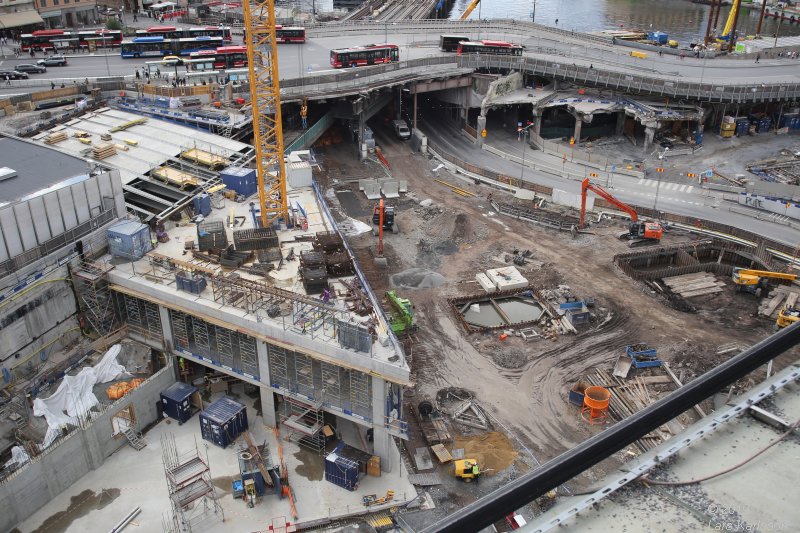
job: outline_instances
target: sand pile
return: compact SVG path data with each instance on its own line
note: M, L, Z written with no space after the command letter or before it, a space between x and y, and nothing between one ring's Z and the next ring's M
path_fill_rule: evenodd
M478 460L482 470L487 470L486 475L495 475L503 471L511 465L518 456L518 452L514 449L510 440L503 434L499 432L489 432L480 435L465 437L457 437L453 444L452 449L464 448L465 452L464 458Z

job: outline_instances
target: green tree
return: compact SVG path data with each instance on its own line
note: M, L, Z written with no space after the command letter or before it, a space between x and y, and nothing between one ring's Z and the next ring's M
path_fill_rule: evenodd
M120 21L116 18L110 18L106 21L106 25L105 25L108 30L120 30L122 29L122 25Z

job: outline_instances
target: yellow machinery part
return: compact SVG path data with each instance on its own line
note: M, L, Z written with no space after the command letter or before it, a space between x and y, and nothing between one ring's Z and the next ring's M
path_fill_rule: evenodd
M797 274L792 274L777 272L742 269L738 269L733 272L732 278L734 283L738 285L749 286L757 285L760 278L766 278L786 280L794 280L797 278Z
M800 321L800 309L792 307L785 307L780 311L776 321L776 324L779 329L789 326L795 322Z

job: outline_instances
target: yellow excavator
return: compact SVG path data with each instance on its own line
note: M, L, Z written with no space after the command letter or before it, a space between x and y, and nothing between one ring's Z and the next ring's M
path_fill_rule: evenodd
M481 0L472 0L468 7L465 10L462 14L460 18L461 21L467 20L469 16L479 4Z
M792 306L786 306L780 311L776 321L777 328L781 329L790 325L795 322L800 321L800 308Z
M732 279L736 287L737 292L749 292L754 294L758 294L762 297L767 297L770 289L769 279L793 281L797 279L797 275L788 273L754 270L739 268L734 268Z

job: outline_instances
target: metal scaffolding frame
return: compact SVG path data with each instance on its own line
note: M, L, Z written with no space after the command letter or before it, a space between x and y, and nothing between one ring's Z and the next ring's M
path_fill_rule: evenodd
M262 281L251 280L229 275L230 276L217 276L210 278L214 301L221 304L240 308L259 317L268 309L274 305L284 309L286 304L290 305L291 320L289 326L284 320L284 328L308 334L313 338L321 336L328 339L335 338L337 320L346 319L346 312L315 298L274 287Z
M80 308L84 316L94 330L102 336L108 335L116 328L117 320L112 296L107 279L107 273L115 267L107 263L97 263L89 261L84 261L72 270L72 279L74 288L79 297Z
M283 410L281 417L281 423L291 431L287 439L293 441L304 447L321 455L325 453L325 438L322 431L324 425L324 415L322 401L308 401L295 396L286 395L282 404Z
M192 526L196 527L209 518L212 513L220 517L224 523L224 511L216 496L215 490L211 477L207 452L205 459L201 456L196 439L194 449L179 454L173 433L161 437L162 458L172 509L171 519L164 520L162 516L162 524L167 531L192 531ZM202 501L202 505L198 505L198 500Z

